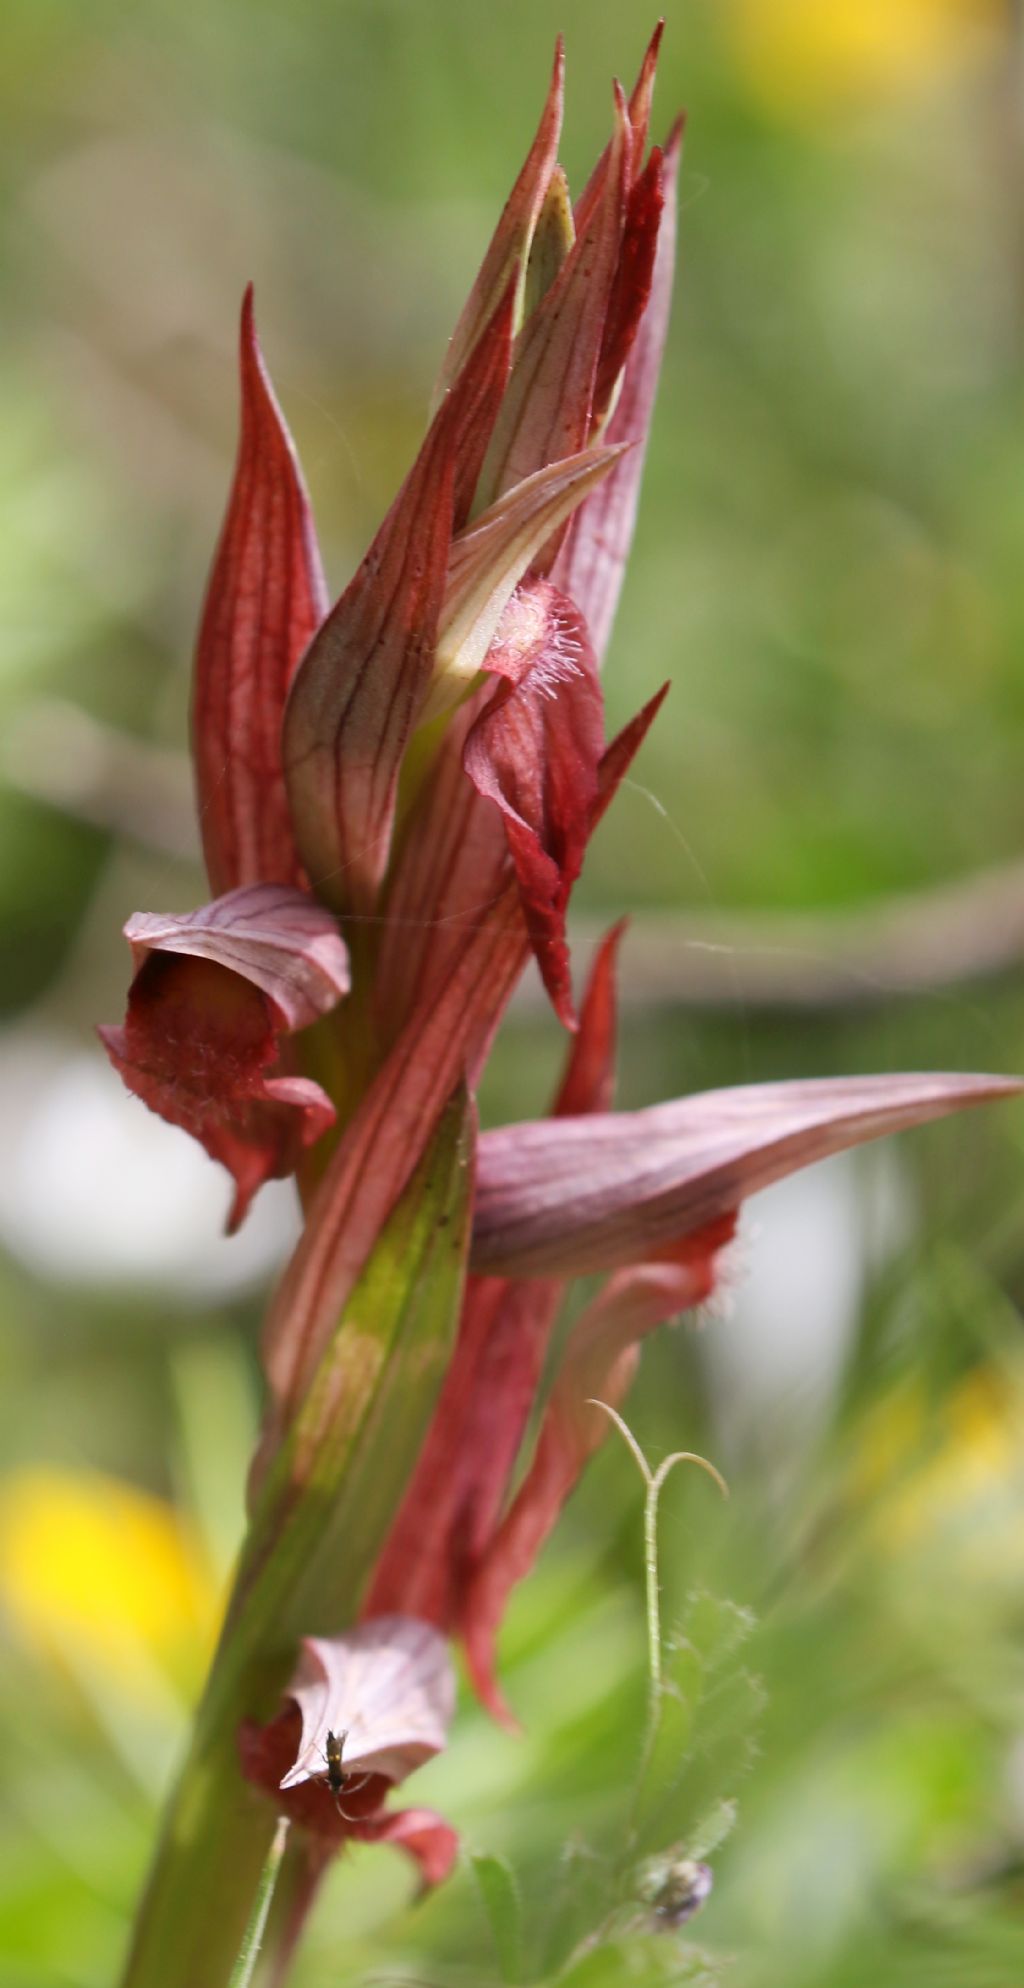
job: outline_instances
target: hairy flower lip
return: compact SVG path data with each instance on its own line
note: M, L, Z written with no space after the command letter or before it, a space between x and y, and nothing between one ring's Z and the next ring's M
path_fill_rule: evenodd
M453 541L435 656L433 684L418 722L424 726L460 700L483 668L489 667L488 651L511 598L543 542L597 489L624 454L624 445L611 448L593 448L545 466L503 495Z
M975 1074L902 1073L888 1076L795 1081L718 1090L624 1114L525 1122L486 1132L481 1136L471 1267L475 1272L528 1276L587 1274L654 1257L675 1239L732 1210L751 1193L820 1158L970 1106L1021 1094L1024 1084L1016 1078Z

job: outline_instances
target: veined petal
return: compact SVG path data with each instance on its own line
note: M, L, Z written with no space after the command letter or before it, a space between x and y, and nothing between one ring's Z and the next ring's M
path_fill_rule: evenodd
M445 1640L426 1624L402 1616L365 1623L335 1639L309 1638L303 1644L296 1676L285 1694L285 1709L264 1727L245 1720L237 1738L244 1777L264 1791L322 1853L349 1840L392 1844L414 1858L425 1887L441 1882L452 1867L459 1843L454 1830L430 1809L388 1813L382 1806L391 1788L444 1747L454 1707L454 1678ZM342 1740L341 1769L353 1779L335 1795L328 1783L326 1749L328 1732Z
M585 626L574 605L541 580L524 589L525 605L536 610L538 633L523 659L528 665L519 680L501 685L472 728L465 747L465 768L476 789L499 807L519 886L525 918L541 974L559 1018L569 1027L575 1026L565 922L568 898L579 871L599 801L599 768L604 744L601 695Z
M570 1043L565 1070L551 1111L554 1117L573 1117L590 1113L607 1113L614 1101L618 1010L616 981L619 949L629 921L622 918L604 935L595 954L581 1006L579 1028Z
M427 1149L448 1098L467 1071L473 1071L523 965L523 923L514 882L508 881L460 932L431 981L431 1001L416 1003L332 1155L309 1210L305 1227L272 1303L264 1336L264 1363L279 1418L286 1420L307 1388L381 1228Z
M213 960L261 989L279 1010L283 1027L292 1032L310 1025L334 1006L350 987L347 951L334 916L302 892L283 886L264 884L237 889L187 914L134 914L123 928L138 972L153 951Z
M591 449L562 462L549 464L499 498L452 546L445 599L438 635L433 691L423 712L424 724L459 700L480 670L513 592L540 548L607 475L618 459L618 449Z
M558 37L548 94L534 141L500 218L499 223L449 345L434 393L433 406L439 405L452 382L456 380L484 328L514 278L516 291L515 322L520 316L522 288L533 236L556 164L563 109L564 59L562 36Z
M233 485L208 588L196 651L192 711L193 748L203 848L212 889L217 893L258 882L298 882L301 872L289 818L281 756L281 728L287 690L300 658L328 607L308 499L291 440L266 371L255 331L251 286L243 302L240 339L241 431Z
M345 1734L343 1765L346 1771L371 1772L398 1783L444 1747L454 1710L455 1681L445 1639L427 1623L405 1615L393 1614L370 1620L337 1638L305 1638L299 1664L286 1695L298 1705L303 1723L298 1756L279 1784L284 1789L324 1775L327 1733Z
M534 1458L521 1487L472 1578L465 1599L462 1627L471 1679L482 1700L498 1718L510 1719L495 1679L495 1640L511 1589L531 1569L587 1461L608 1434L608 1418L592 1404L595 1397L617 1407L630 1387L639 1357L639 1340L663 1321L708 1300L715 1286L717 1254L731 1241L735 1218L729 1215L673 1247L664 1261L619 1272L581 1316L570 1336L541 1427Z
M576 515L567 532L552 576L558 586L576 601L587 620L599 666L607 650L634 532L647 440L669 320L675 263L677 183L682 137L682 124L675 127L665 150L661 176L662 208L650 293L624 371L618 400L605 432L606 443L631 443L630 451Z
M402 823L391 867L375 977L375 1014L383 1045L391 1044L416 1012L428 1014L434 1007L471 935L516 898L505 837L498 811L478 793L462 767L465 741L493 688L488 682L448 721L433 762L414 805ZM475 1031L468 1076L472 1089L502 1010L494 1007L485 1034ZM509 991L530 954L526 928L517 906L514 920L519 950L518 963L508 968L505 991Z
M609 411L621 375L630 354L651 294L664 201L663 186L663 154L655 147L647 166L630 189L621 251L609 301L595 383L591 421L592 433L597 434Z
M580 233L562 269L518 338L510 380L484 463L478 501L485 504L548 463L577 454L588 442L595 380L608 307L619 258L629 179L631 136L624 100L616 85L615 128L610 165L588 226ZM549 564L558 548L554 541L549 548Z
M984 1102L1018 1094L1024 1086L1009 1077L931 1073L794 1081L717 1090L630 1113L525 1123L486 1133L481 1137L472 1266L478 1272L531 1276L583 1274L650 1259L679 1237L734 1209L746 1196L811 1163L869 1140Z
M412 470L360 568L307 651L289 697L284 726L285 777L298 846L315 891L341 910L371 909L388 859L399 770L410 732L420 714L431 676L452 536L466 506L505 386L510 354L512 295L510 288L432 424Z
M348 956L332 916L301 893L281 884L245 887L186 916L136 916L125 926L136 967L123 1028L100 1028L100 1038L129 1089L168 1121L190 1132L234 1176L236 1191L228 1229L237 1229L254 1194L266 1179L292 1173L302 1149L317 1140L334 1120L334 1106L316 1083L277 1069L283 1037L328 1012L348 989Z

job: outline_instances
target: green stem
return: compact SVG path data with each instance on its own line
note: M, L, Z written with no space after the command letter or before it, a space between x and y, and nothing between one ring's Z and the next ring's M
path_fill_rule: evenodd
M197 1717L192 1742L167 1808L123 1978L123 1988L224 1988L239 1953L273 1837L276 1819L272 1806L241 1775L236 1735L240 1711L272 1710L287 1675L287 1663L241 1666L223 1645Z
M228 1988L274 1836L277 1806L243 1779L238 1752L239 1723L266 1720L276 1712L303 1634L336 1635L351 1622L420 1449L456 1330L468 1238L470 1170L466 1163L466 1100L460 1091L443 1115L434 1139L383 1230L261 1488L189 1751L168 1807L121 1988Z
M230 1978L229 1988L249 1988L263 1937L270 1907L284 1855L289 1825L288 1817L280 1816L278 1820L271 1846L266 1859L251 1913L235 1967Z
M644 1534L645 1595L648 1650L647 1712L639 1767L633 1786L627 1832L620 1851L611 1867L610 1906L603 1920L576 1947L565 1964L565 1971L614 1935L630 1890L630 1875L638 1850L640 1806L645 1780L653 1759L661 1719L663 1684L663 1654L657 1548L657 1522L660 1493L675 1464L685 1461L698 1463L712 1478L726 1498L729 1490L718 1469L696 1452L674 1452L663 1460L656 1471L652 1471L642 1448L622 1416L608 1403L592 1396L587 1405L601 1409L616 1426L635 1459L645 1485Z
M657 1534L658 1501L663 1475L661 1470L654 1475L647 1473L644 1513L644 1550L646 1609L648 1645L648 1708L643 1753L643 1767L647 1765L654 1742L660 1711L662 1684L662 1641L660 1611L660 1589L658 1575Z

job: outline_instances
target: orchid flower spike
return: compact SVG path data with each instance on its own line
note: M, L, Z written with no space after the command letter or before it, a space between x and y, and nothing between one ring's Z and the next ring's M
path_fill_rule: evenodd
M270 1307L261 1349L269 1399L252 1486L252 1517L221 1651L248 1634L253 1676L281 1678L296 1646L302 1653L276 1718L241 1727L244 1774L323 1847L352 1837L400 1843L431 1883L451 1868L455 1834L429 1811L387 1811L387 1791L444 1744L453 1704L447 1639L462 1639L475 1689L498 1717L509 1717L496 1676L502 1614L609 1425L592 1401L622 1405L648 1334L720 1289L743 1201L766 1185L831 1153L1021 1090L1011 1078L930 1072L750 1085L614 1112L618 924L601 943L577 1004L565 920L589 841L660 709L664 688L608 740L600 678L629 552L672 291L680 120L661 146L648 143L660 26L629 97L614 87L609 141L574 206L557 157L564 91L560 46L535 134L444 356L422 443L361 561L330 604L301 471L258 344L251 292L241 310L239 452L195 651L193 742L199 822L212 902L186 915L133 917L126 926L134 970L124 1026L100 1031L111 1059L137 1097L195 1136L234 1179L233 1227L265 1179L295 1173L305 1224ZM477 1134L473 1094L503 1012L531 953L569 1044L549 1116ZM567 1281L580 1273L602 1278L557 1362L532 1454L523 1454ZM156 1884L136 1951L160 1953L174 1909Z

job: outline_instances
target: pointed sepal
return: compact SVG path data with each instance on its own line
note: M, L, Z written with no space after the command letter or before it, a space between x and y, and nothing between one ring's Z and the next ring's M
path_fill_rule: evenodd
M432 674L452 537L464 514L504 388L510 356L512 296L509 290L435 417L412 470L359 569L309 647L289 696L284 728L284 763L290 805L299 849L314 890L341 912L372 911L389 856L399 772L408 738L421 712Z
M939 1073L792 1081L736 1087L692 1096L634 1112L514 1125L486 1133L480 1141L472 1264L475 1271L528 1276L585 1274L651 1259L679 1238L732 1211L748 1196L807 1165L870 1140L985 1102L1017 1095L1024 1085L1008 1077Z
M647 441L669 322L675 263L678 172L682 138L681 122L668 141L660 171L661 213L648 299L624 366L616 404L603 436L606 443L629 443L629 451L568 527L552 577L560 588L575 599L586 617L599 667L608 647L634 531Z
M559 273L518 339L510 381L483 466L478 502L486 504L546 464L578 453L589 441L594 389L607 314L619 259L628 190L631 134L622 93L617 90L611 159L599 200Z
M522 294L534 233L543 212L556 162L562 117L564 89L564 56L562 38L558 38L547 97L533 143L510 195L451 340L438 379L432 405L436 408L461 372L476 343L511 283L514 290L514 313L517 326L522 311Z
M300 866L289 817L281 757L281 727L288 688L303 653L325 613L327 601L310 508L294 448L271 385L256 336L251 286L245 293L240 330L241 434L230 498L208 586L195 657L192 716L193 751L203 849L212 890L219 894L246 884L300 881Z
M664 20L658 21L645 51L633 90L628 101L628 115L632 136L632 171L635 178L642 169L650 122L660 48L664 30ZM612 157L612 146L608 145L599 159L576 204L575 215L577 232L581 232L588 223L602 190Z

